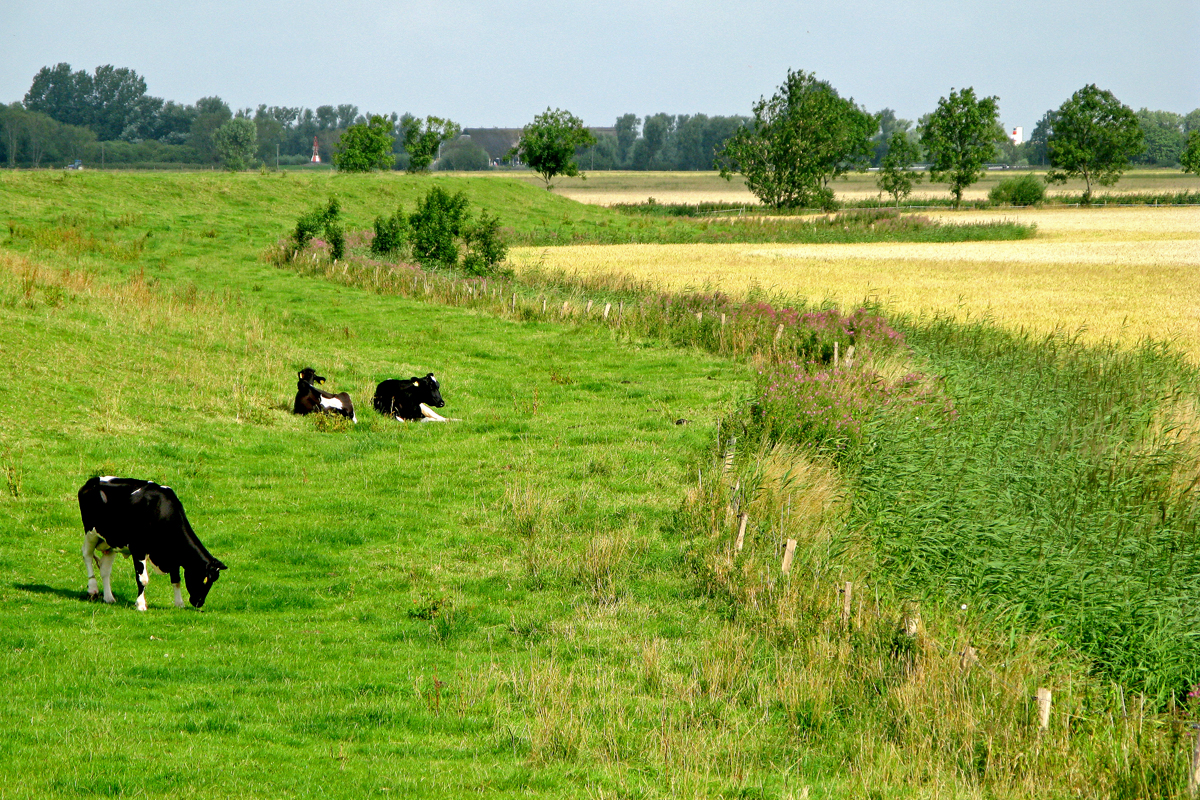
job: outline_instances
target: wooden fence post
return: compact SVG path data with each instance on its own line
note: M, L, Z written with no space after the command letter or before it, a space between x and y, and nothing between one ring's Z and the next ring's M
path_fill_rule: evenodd
M741 552L743 548L745 533L748 521L748 513L741 513L739 520L739 529L736 541L735 548L736 552Z
M1039 726L1040 730L1048 730L1049 726L1050 714L1052 702L1052 690L1046 687L1042 687L1037 690L1036 698L1038 709Z
M732 470L734 462L736 441L737 441L737 436L731 437L724 457L724 471L728 472Z
M778 326L774 338L774 342L777 346L782 336L784 328L784 324L780 323Z
M1200 787L1200 726L1193 725L1192 727L1196 729L1195 743L1194 743L1190 770L1188 776L1188 792L1194 795Z
M569 301L564 301L562 308L562 316L567 316L569 307Z
M796 547L798 541L789 538L786 544L785 551L781 567L782 572L786 575L790 573Z
M546 313L547 307L547 298L543 295L542 302L542 311L543 317Z
M607 321L609 314L611 310L611 303L606 303L603 313L603 321Z
M834 343L833 364L834 368L837 369L839 365L839 342L835 341Z
M589 315L593 305L593 300L589 299L585 311L585 317Z

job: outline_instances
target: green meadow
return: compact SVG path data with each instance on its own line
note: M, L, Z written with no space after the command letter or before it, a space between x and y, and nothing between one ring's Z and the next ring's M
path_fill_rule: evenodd
M779 360L780 334L767 326L733 349L711 314L672 328L632 322L638 287L589 285L542 275L519 313L416 280L386 284L362 264L276 267L265 256L304 212L337 194L352 233L439 183L495 214L516 241L604 240L612 228L647 241L704 235L697 220L646 219L579 204L513 180L284 174L0 174L0 363L9 379L1 397L0 677L0 797L922 797L1183 797L1191 751L1190 706L1196 506L1187 422L1196 370L1155 344L1131 354L935 321L896 320L908 343L865 366L938 402L874 408L847 441L767 434L759 401ZM174 487L204 545L228 565L201 612L174 608L167 577L152 576L146 613L135 612L132 563L119 558L112 574L116 605L86 602L76 490L92 474L143 477ZM369 407L376 381L433 371L453 424L399 424ZM354 398L359 424L290 414L296 371L310 365ZM628 324L535 312L539 295L580 308L585 300L628 303ZM1043 729L1033 695L1052 686L1055 710ZM779 568L786 540L797 540L788 574ZM744 512L745 550L732 545Z

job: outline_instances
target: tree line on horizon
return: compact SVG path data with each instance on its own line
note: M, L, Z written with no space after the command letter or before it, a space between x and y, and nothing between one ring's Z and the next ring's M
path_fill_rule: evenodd
M229 166L230 141L237 138L235 166L307 164L312 155L314 138L323 162L330 162L346 129L382 117L393 140L393 169L410 169L410 142L424 134L428 124L410 114L363 114L355 104L324 105L314 108L260 105L256 108L233 109L218 96L204 97L189 105L147 95L145 80L133 70L104 65L89 73L61 63L39 70L23 100L0 106L0 163L13 168L55 166L78 159L92 165ZM752 116L626 114L618 117L611 131L595 128L594 143L576 150L576 159L584 170L711 170L719 167L718 157L736 131L755 124ZM1179 164L1189 133L1200 129L1200 108L1186 115L1143 109L1135 113L1145 146L1132 160L1138 164L1172 166ZM930 158L920 141L929 114L914 123L886 108L869 115L874 121L863 165L881 167L897 131L917 147L917 160ZM1028 141L1017 145L1006 139L997 140L989 162L1017 166L1045 166L1055 111L1051 110L1037 123ZM448 137L436 166L444 169L475 170L492 168L495 162L482 147L466 138ZM430 117L450 132L460 131L454 123ZM229 125L232 120L246 120L250 125Z

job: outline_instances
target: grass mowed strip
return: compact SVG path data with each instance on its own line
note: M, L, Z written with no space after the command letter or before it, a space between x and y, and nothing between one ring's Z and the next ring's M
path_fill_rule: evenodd
M548 636L555 627L591 627L594 614L618 615L621 641L678 638L710 627L693 603L659 607L659 598L680 582L658 531L677 505L685 469L706 446L712 423L738 395L742 368L673 350L640 351L555 326L523 325L349 290L277 272L247 299L189 291L4 255L0 289L8 323L0 339L6 367L39 402L7 392L3 427L5 532L0 605L19 624L0 633L0 662L10 689L4 710L6 790L28 796L179 792L217 785L246 796L323 795L330 789L311 774L338 775L338 793L361 795L383 790L434 796L486 787L524 789L559 772L554 766L535 781L522 762L533 746L528 733L497 731L496 710L478 674L521 672L535 659L576 658L574 639ZM230 565L201 615L174 610L165 577L151 579L147 614L133 612L129 561L114 569L115 607L85 604L75 490L91 473L147 477L173 486L207 547ZM436 371L457 424L404 426L375 415L368 402L377 378ZM289 413L296 366L312 363L358 401L360 425L331 430ZM512 519L525 495L555 509L552 527L524 530ZM594 588L586 564L598 541L620 542L616 550L591 556L612 596ZM606 628L590 646L624 659ZM270 310L285 304L304 310L299 319Z

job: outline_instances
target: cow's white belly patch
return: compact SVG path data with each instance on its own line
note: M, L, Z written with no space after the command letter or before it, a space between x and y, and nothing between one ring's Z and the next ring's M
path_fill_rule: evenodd
M320 401L321 406L326 409L335 408L339 410L344 410L344 406L340 400L336 398L328 398L322 397Z

